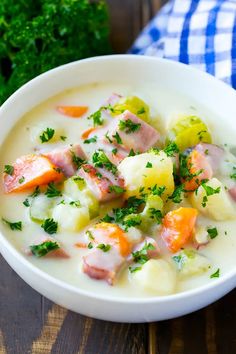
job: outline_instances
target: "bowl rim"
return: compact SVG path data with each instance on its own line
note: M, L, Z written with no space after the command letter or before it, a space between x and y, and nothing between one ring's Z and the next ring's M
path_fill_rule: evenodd
M26 269L31 272L49 282L74 294L86 296L87 298L100 300L112 303L142 304L171 303L179 300L183 300L193 296L196 296L221 286L222 284L234 279L236 279L236 267L227 272L217 279L212 279L212 282L200 286L189 290L173 294L162 296L134 297L116 296L118 295L95 294L91 291L70 284L65 281L51 275L45 271L42 270L27 259L13 245L4 235L0 230L0 248L5 248L8 250L12 257L16 258L19 263L23 263ZM0 108L0 114L6 110L19 95L24 95L25 90L32 86L33 87L40 80L54 75L61 71L65 70L69 67L80 65L82 63L93 63L101 61L125 60L143 61L161 63L165 62L167 65L176 66L177 69L196 73L204 80L210 80L224 90L227 90L230 95L234 94L236 99L236 91L227 84L204 72L185 64L166 59L140 55L124 54L114 54L116 55L111 55L87 58L62 65L39 75L25 84L12 94L3 104Z

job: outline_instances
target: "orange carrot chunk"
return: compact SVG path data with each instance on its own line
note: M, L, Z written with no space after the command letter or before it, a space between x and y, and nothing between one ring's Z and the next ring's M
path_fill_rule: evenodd
M57 106L57 111L64 115L75 118L78 118L84 115L87 111L88 110L88 106Z
M198 151L197 150L193 150L190 154L188 158L188 168L190 173L193 177L189 180L184 182L184 189L188 191L192 191L196 190L199 186L202 180L208 179L212 178L213 172L211 166L207 160L206 156L205 156Z
M180 207L179 209L168 212L163 219L163 222L161 232L161 236L169 250L174 253L178 251L188 242L189 242L193 234L197 216L199 212L193 208L186 208Z
M32 154L23 156L17 159L13 165L14 169L12 175L4 173L3 178L4 189L6 193L23 191L33 187L50 183L48 182L56 181L61 179L63 175L57 169L49 160L49 159L43 156L37 155Z
M88 129L82 133L81 138L83 139L87 139L91 133L97 130L97 128L92 127Z

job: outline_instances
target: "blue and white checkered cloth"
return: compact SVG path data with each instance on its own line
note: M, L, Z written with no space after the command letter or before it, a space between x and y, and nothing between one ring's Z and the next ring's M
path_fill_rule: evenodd
M135 42L129 53L147 55L161 57L185 63L207 72L224 81L236 89L236 0L170 0L159 12L156 16L147 26Z

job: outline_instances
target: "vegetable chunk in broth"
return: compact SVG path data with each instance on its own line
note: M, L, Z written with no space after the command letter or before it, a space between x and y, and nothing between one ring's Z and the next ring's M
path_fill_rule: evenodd
M231 153L233 147L223 131L217 131L209 118L213 114L203 107L194 108L188 99L175 93L142 87L108 83L90 85L66 91L37 106L16 124L3 144L0 154L2 177L0 193L2 202L0 208L2 232L27 259L42 270L77 287L114 296L139 297L163 296L185 291L215 281L236 265L236 166L236 157Z

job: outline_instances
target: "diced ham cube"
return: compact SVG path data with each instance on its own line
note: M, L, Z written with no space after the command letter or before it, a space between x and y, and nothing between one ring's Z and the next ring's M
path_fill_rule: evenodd
M124 113L114 118L107 127L107 136L111 139L113 144L124 147L128 150L132 149L136 152L144 152L148 150L157 143L161 135L151 126L129 111L127 109ZM133 124L134 130L130 132L129 128L121 128L122 122L128 122ZM121 142L117 138L117 133L120 138Z
M81 160L82 161L86 160L86 156L83 150L79 144L75 144L71 146L65 146L56 148L49 152L44 154L52 163L62 170L62 172L67 176L65 177L70 177L74 175L77 171L78 167L74 161L72 160L77 158Z
M123 179L115 176L110 172L105 169L97 168L89 164L84 164L78 172L78 175L83 178L84 178L88 186L97 199L102 202L114 199L121 196L121 193L117 193L111 190L113 186L118 186L123 188L124 184Z
M219 168L223 158L225 156L225 152L224 149L216 145L212 144L203 143L199 143L193 148L205 156L211 166L213 173L216 173Z
M236 202L236 186L232 186L234 187L231 187L228 191L232 199Z
M86 234L88 234L88 243L89 241L93 244L93 249L87 255L83 257L83 272L87 274L90 277L96 279L102 279L106 281L111 285L113 285L121 268L126 262L126 258L129 253L131 249L131 245L126 236L126 233L116 224L103 223L96 224L96 225L88 230ZM97 247L102 244L105 246L109 245L110 246L109 250L105 251Z
M101 280L105 280L108 284L113 285L116 279L117 275L125 261L125 258L120 255L117 249L113 248L108 252L104 252L101 250L96 248L90 253L87 256L83 257L83 272L91 278Z

